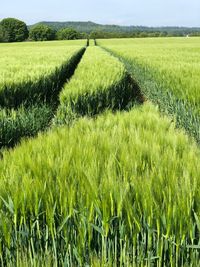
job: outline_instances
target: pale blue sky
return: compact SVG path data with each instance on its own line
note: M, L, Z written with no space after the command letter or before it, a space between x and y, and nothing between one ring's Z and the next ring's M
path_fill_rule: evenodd
M200 0L69 0L1 0L0 5L0 19L7 17L15 17L24 20L26 23L31 24L42 20L49 21L93 21L99 23L127 25L163 26L200 26Z

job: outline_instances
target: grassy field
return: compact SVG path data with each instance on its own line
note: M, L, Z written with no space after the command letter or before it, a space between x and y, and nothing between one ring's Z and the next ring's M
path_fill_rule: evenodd
M11 44L1 44L9 59L10 67L5 68L4 76L0 76L1 91L7 93L0 95L0 103L4 103L0 111L0 143L7 147L15 145L24 136L28 137L14 148L0 152L0 266L7 266L130 266L199 266L200 256L200 152L198 143L199 111L198 50L198 38L154 38L156 39L108 40L97 40L98 48L92 39L88 48L85 41L77 41ZM18 85L14 70L16 66L21 74L23 87ZM22 105L13 105L18 92ZM0 56L1 68L5 65L5 53ZM28 90L27 84L33 84L33 89L25 95L24 90ZM50 95L41 97L37 93L43 90ZM46 82L49 73L53 73L48 81L49 87ZM45 64L37 69L39 61ZM12 82L5 85L13 74ZM26 52L30 61L25 62ZM29 62L35 67L30 71ZM38 101L31 101L34 95ZM27 138L38 134L35 138ZM44 82L37 83L37 79Z
M200 82L199 78L200 64L200 38L148 38L144 39L128 39L98 40L98 44L112 51L123 60L139 84L145 95L161 107L161 109L175 116L179 125L185 128L200 143Z

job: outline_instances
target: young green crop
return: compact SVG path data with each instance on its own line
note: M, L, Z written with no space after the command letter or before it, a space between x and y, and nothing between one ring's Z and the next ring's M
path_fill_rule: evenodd
M170 88L177 97L188 101L199 108L200 98L200 84L199 80L200 62L200 38L148 38L144 39L140 39L102 40L97 42L110 48L121 56L125 57L129 61L133 61L144 66L147 70L150 68L153 72L155 78L162 80L168 90Z
M63 83L63 79L67 79L69 75L68 74L77 60L83 53L83 48L87 41L79 41L75 42L65 41L60 42L33 43L17 44L0 44L1 53L0 60L0 106L5 107L16 107L25 102L34 101L46 98L48 99L49 95L54 94Z
M155 103L158 104L161 110L170 114L175 115L177 121L177 125L185 128L189 134L193 136L200 143L200 84L199 79L200 63L200 59L199 55L200 51L200 38L149 38L147 39L143 39L99 40L98 43L113 52L119 57L120 57L139 84L144 94Z
M36 135L40 131L47 129L50 125L51 120L53 117L54 111L54 107L51 105L41 104L39 105L31 106L27 108L21 107L16 110L0 109L0 149L3 147L13 147L17 143L24 137L31 137Z
M17 259L36 263L46 256L47 260L51 260L51 267L56 261L59 266L85 266L99 263L99 266L145 266L146 263L158 266L179 266L190 264L197 266L199 257L200 175L200 167L199 163L200 151L188 138L183 132L174 129L174 125L165 117L161 117L156 109L149 103L129 111L115 114L107 113L94 120L83 118L70 128L60 128L27 142L23 142L21 146L12 151L3 153L3 158L0 164L0 241L1 261L6 264Z
M198 266L200 255L199 229L200 221L200 167L199 162L200 154L199 147L181 131L176 130L174 125L165 117L160 117L158 110L149 103L127 112L112 114L108 112L96 119L82 118L70 127L54 129L48 133L39 135L36 139L25 141L13 151L4 151L0 156L0 265L23 266L141 266ZM59 122L67 121L71 116L94 115L107 108L121 109L127 106L133 99L135 94L132 82L122 62L100 48L94 46L88 48L73 77L60 94L61 105L56 118ZM3 132L2 136L8 139L12 131L30 132L43 125L48 122L49 110L41 106L41 118L37 116L39 106L27 113L26 108L15 111L0 111L0 121L5 128L7 135ZM154 69L153 65L148 67L141 61L141 73L151 73L151 78L163 81ZM130 40L119 50L127 66L137 71L135 60L124 57L124 47ZM85 50L77 47L74 62L78 61ZM197 113L198 106L185 94L184 101L189 102ZM63 42L47 44L55 51ZM26 47L37 46L35 43L19 45ZM56 78L54 74L48 82L52 85ZM66 78L67 70L62 68L62 76ZM120 54L114 44L113 52ZM38 45L46 49L45 42ZM150 93L152 87L148 91L150 96L155 90ZM132 48L126 52L132 53ZM60 75L56 81L60 82ZM174 96L178 91L174 89ZM35 89L40 90L37 84Z
M68 120L68 114L87 115L85 114L93 115L100 112L106 108L119 109L126 107L129 102L134 99L135 93L133 86L130 83L130 78L127 73L123 64L117 59L98 47L92 46L93 47L88 47L74 75L70 81L63 89L60 94L60 101L61 105L58 111L57 118L58 121Z
M69 41L65 42L28 43L20 44L0 44L2 53L0 57L0 105L6 107L0 110L0 148L5 147L12 147L24 137L28 137L36 135L40 131L46 129L49 125L58 104L58 95L63 85L72 75L86 48L80 48L85 45L85 41Z
M42 75L47 75L53 71L65 62L73 53L75 51L86 45L86 41L67 41L45 42L30 42L26 43L4 44L0 44L1 53L0 60L0 83L2 88L6 84L14 83L15 84L28 80L34 81L34 79L39 79Z

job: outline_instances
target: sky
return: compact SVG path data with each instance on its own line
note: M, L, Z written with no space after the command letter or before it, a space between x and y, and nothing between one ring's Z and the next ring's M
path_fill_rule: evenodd
M29 25L40 21L92 21L98 23L107 24L130 25L159 26L177 26L200 27L200 0L69 0L0 0L0 19L7 17L14 17L23 20Z

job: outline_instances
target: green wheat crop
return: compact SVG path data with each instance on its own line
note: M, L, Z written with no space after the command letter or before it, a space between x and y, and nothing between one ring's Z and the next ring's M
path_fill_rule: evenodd
M129 112L107 113L94 120L85 118L78 121L73 127L56 129L33 140L24 143L13 151L3 153L3 158L0 164L0 242L1 260L3 264L19 261L39 262L40 259L52 266L57 262L58 266L82 266L99 264L95 266L148 266L154 265L159 266L190 266L197 266L200 252L199 234L200 196L200 167L199 163L200 151L188 138L183 132L174 129L174 125L165 117L161 117L155 107L150 104L146 104Z
M134 97L134 88L129 83L129 77L123 64L117 59L98 47L92 46L93 47L88 47L74 75L68 84L66 84L60 94L60 101L61 105L58 111L57 119L62 121L65 120L68 114L86 115L87 114L94 115L106 108L121 109L125 107Z
M86 41L68 42L60 42L34 43L10 44L0 44L1 53L0 58L0 106L7 107L16 107L24 102L39 98L43 96L48 98L48 95L56 91L59 84L63 79L63 72L67 73L70 60L74 61L75 56L84 46Z
M139 84L144 94L155 103L158 104L161 110L170 114L175 115L177 121L177 125L185 128L187 132L191 135L200 143L200 82L199 78L200 68L200 38L149 38L145 39L98 40L98 43L111 51L123 61L135 79Z
M107 46L120 55L126 58L144 66L148 69L148 68L152 69L154 78L160 79L165 85L167 89L171 89L176 96L180 98L185 99L198 107L199 111L200 95L200 83L199 79L200 63L200 38L148 38L146 39L135 39L105 40L97 41L101 44Z

